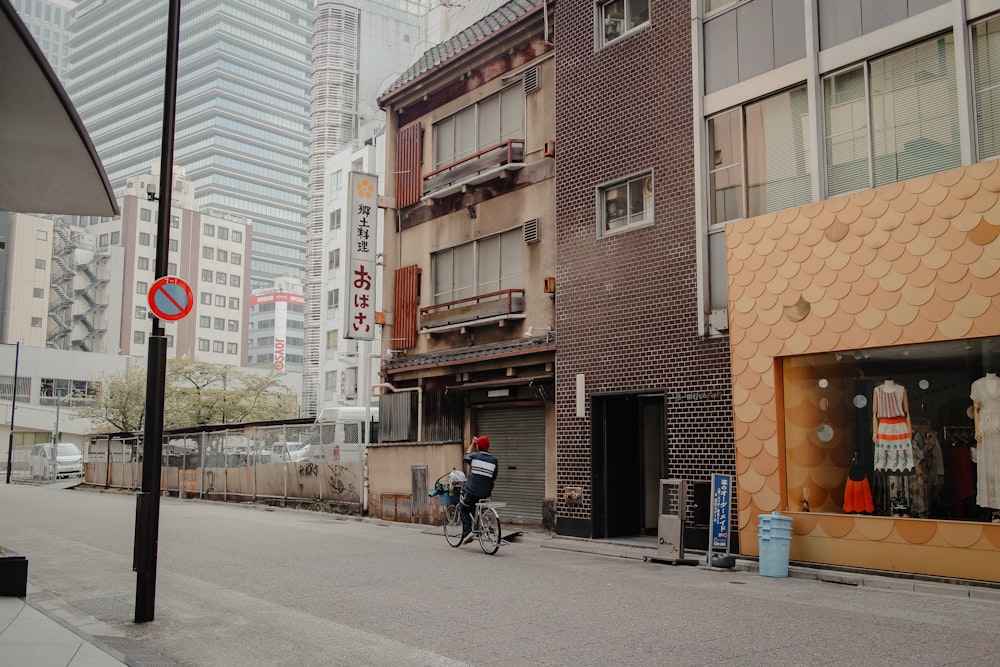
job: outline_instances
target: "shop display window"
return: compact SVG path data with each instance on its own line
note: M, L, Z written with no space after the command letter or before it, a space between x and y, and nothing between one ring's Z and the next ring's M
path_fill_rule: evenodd
M779 378L783 417L782 445L788 502L790 510L966 521L1000 521L1000 337L784 357L779 360Z

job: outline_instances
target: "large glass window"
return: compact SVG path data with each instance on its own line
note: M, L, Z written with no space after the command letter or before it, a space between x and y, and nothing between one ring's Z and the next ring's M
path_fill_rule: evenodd
M977 339L798 356L781 359L786 486L791 509L799 509L804 499L812 511L920 518L989 521L1000 516L1000 355L1000 338Z
M710 118L708 123L711 224L716 224L800 205L811 201L812 192L808 130L808 101L805 87L801 86Z
M995 18L972 26L973 75L975 88L975 110L978 156L980 161L1000 155L1000 18Z
M434 294L433 299L435 304L445 303L503 290L521 288L522 284L523 233L521 227L513 230L441 251L432 255L432 263Z
M480 151L510 139L523 139L524 96L523 86L520 82L504 89L500 92L466 108L434 125L435 168L451 164Z
M945 35L870 61L850 70L824 78L824 116L826 131L827 195L832 196L870 187L875 187L960 166L961 162L953 37Z

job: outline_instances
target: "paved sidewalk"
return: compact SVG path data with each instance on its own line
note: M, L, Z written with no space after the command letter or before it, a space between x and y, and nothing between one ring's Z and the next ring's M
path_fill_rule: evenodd
M63 604L50 598L29 583L27 599L15 597L0 597L0 662L5 665L17 665L21 667L113 667L125 664L124 658L105 646L90 633L101 634L114 631L95 619L72 611Z

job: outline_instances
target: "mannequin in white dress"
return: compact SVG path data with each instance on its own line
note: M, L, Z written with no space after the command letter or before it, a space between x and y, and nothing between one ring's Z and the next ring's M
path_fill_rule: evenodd
M991 371L973 383L970 391L974 409L973 416L975 427L977 475L977 505L992 511L992 520L1000 523L1000 379L995 372Z

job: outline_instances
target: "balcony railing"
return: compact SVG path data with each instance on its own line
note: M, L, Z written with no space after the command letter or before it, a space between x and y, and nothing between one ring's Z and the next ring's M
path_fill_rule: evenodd
M524 140L511 139L482 150L427 174L423 180L422 193L425 199L438 199L461 191L464 187L481 183L498 178L504 173L521 169L524 165Z
M509 289L439 304L420 309L420 332L428 333L466 326L478 326L510 319L524 319L524 289Z

